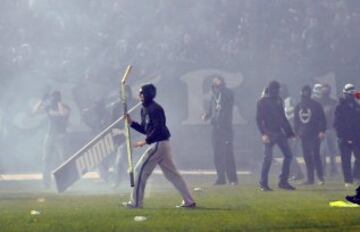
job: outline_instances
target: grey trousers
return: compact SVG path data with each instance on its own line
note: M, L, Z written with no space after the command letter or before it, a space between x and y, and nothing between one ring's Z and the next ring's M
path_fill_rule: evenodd
M173 162L170 145L169 141L162 141L151 144L150 146L141 157L137 163L135 169L135 185L131 194L131 203L136 207L142 207L143 205L144 192L147 180L157 165L159 165L166 179L170 181L181 195L186 205L194 202L190 192L184 180L179 173L176 168Z
M44 140L43 147L43 182L45 186L46 187L50 187L51 181L51 173L65 158L64 145L65 134L61 134L51 135L47 134Z

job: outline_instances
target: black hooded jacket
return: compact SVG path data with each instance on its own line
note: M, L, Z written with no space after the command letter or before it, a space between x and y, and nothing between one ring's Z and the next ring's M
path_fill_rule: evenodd
M143 104L141 111L141 124L133 121L131 125L132 128L141 133L146 135L146 144L150 144L161 141L170 139L170 133L166 125L166 118L165 113L163 109L159 104L154 101Z
M295 133L301 137L308 136L318 136L320 132L325 132L327 126L325 114L321 104L314 100L310 98L302 98L301 102L295 107L294 127Z
M335 110L334 126L337 133L338 138L341 140L351 141L360 143L360 106L354 99L350 99L340 98L339 102Z
M273 135L277 135L282 134L288 137L292 137L294 134L290 124L286 117L285 113L282 99L278 96L270 96L267 94L261 97L257 104L256 120L258 128L261 134L270 136Z

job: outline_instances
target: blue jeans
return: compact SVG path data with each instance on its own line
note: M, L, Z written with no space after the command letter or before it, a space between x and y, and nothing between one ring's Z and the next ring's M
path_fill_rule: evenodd
M284 155L284 159L281 173L279 177L279 182L282 183L287 183L288 181L290 165L292 158L292 152L289 146L287 139L285 135L279 134L281 135L274 135L270 136L270 143L266 144L265 145L265 149L264 153L265 155L262 166L260 184L261 185L267 186L268 184L268 176L272 161L273 157L273 149L274 145L278 145L278 146L283 154Z

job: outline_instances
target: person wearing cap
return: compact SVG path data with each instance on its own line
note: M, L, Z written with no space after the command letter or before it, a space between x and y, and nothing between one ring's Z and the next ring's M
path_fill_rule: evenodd
M304 184L309 185L314 185L314 172L316 171L317 176L319 180L319 184L322 185L324 184L323 168L320 156L320 145L325 136L326 126L326 120L324 112L322 106L316 101L311 98L312 90L310 86L306 85L301 88L301 101L296 105L295 110L294 126L295 134L300 137L302 145L303 154L307 171L307 181L304 182Z
M327 129L325 133L325 137L321 145L320 152L322 160L323 166L324 176L328 175L333 176L338 174L336 163L336 156L338 153L338 149L336 143L336 133L333 127L334 120L334 116L335 108L337 104L337 100L333 99L331 96L331 87L328 83L320 84L319 83L314 85L313 90L313 99L320 103L322 106L325 114L327 125ZM326 157L329 157L330 165L329 170L327 170Z
M280 149L284 156L284 159L278 185L279 188L287 190L295 190L295 187L289 184L288 179L290 166L292 158L292 152L288 143L288 138L293 138L294 134L290 124L286 117L282 98L279 96L280 86L279 82L275 81L271 81L265 90L263 95L258 102L257 105L256 119L258 128L261 134L261 138L265 148L264 154L265 154L262 166L260 182L259 181L261 191L272 191L268 184L268 176L273 156L273 148L276 144Z
M156 87L152 84L146 84L141 87L139 94L139 97L142 103L141 114L141 121L140 123L133 121L129 115L127 115L127 119L131 127L140 133L144 134L146 138L135 143L133 147L139 148L145 145L149 146L137 163L135 169L135 175L134 179L135 183L129 202L123 202L123 206L129 208L142 208L145 189L147 180L157 165L159 165L164 175L175 187L181 195L184 201L176 207L185 208L193 208L197 206L184 180L177 170L174 164L169 140L170 136L170 133L166 125L166 118L164 110L154 99L156 95Z
M341 156L342 165L342 169L344 177L345 187L351 187L355 178L358 182L360 179L360 106L355 99L354 95L355 89L354 84L346 84L343 90L343 97L341 97L335 111L334 126L337 134L339 147ZM351 161L352 153L354 154L355 160L353 168L352 169Z
M217 178L214 185L222 185L226 184L226 176L230 185L237 185L238 181L235 162L233 144L233 130L232 125L234 101L234 96L233 91L226 86L224 79L220 76L217 75L213 77L212 84L211 98L209 106L206 112L202 117L204 121L210 120L212 127L212 143L214 154L214 161L217 174Z

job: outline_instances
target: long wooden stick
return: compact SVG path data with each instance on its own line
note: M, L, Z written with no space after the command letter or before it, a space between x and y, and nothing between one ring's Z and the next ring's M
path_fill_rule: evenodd
M130 126L128 120L124 119L124 129L126 141L126 145L128 158L128 171L130 179L130 183L131 187L134 187L134 170L132 156L132 148L131 141ZM132 66L128 65L126 70L121 81L121 97L123 105L123 112L124 118L128 113L127 99L126 90L126 83L130 73Z

